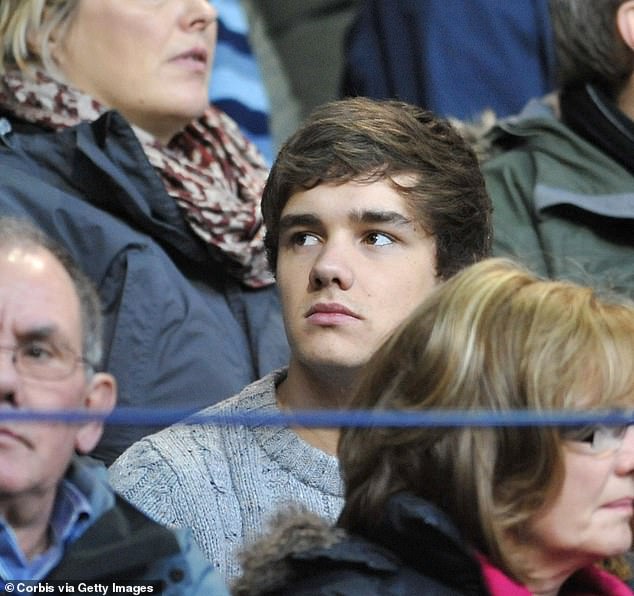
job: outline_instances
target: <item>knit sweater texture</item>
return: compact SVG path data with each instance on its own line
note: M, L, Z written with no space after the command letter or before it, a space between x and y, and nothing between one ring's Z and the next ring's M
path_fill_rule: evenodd
M339 473L337 458L311 446L287 427L264 427L193 425L178 424L138 441L119 457L110 469L110 481L119 493L156 521L175 527L191 528L194 538L203 552L228 580L241 572L236 553L248 542L261 535L271 514L291 504L300 504L321 516L334 522L343 507L343 485ZM286 377L286 370L279 370L246 387L240 394L203 410L201 414L261 413L278 411L274 389Z

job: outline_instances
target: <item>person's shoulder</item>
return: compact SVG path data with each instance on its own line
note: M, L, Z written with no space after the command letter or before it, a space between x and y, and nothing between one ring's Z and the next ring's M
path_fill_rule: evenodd
M276 403L276 386L286 377L287 371L286 367L274 371L246 386L236 395L221 401L198 412L191 420L199 419L201 423L205 423L205 417L208 416L212 419L217 415L230 415L234 413L246 412L274 407Z
M396 577L401 567L400 560L391 552L378 545L348 533L298 505L279 512L270 519L268 532L243 550L241 557L243 571L232 587L235 594L253 596L272 593L279 594L311 595L330 594L335 586L349 595L369 595L382 593L383 588Z
M226 468L230 465L230 459L225 453L226 436L234 434L236 426L231 424L214 424L209 422L223 416L265 408L275 407L275 387L286 372L282 369L269 374L244 388L239 394L203 409L185 421L166 428L154 434L147 436L130 446L110 467L110 479L114 486L134 485L148 478L163 478L180 477L186 474L200 474L214 472L221 474L227 474Z
M162 583L162 593L174 596L186 595L225 596L228 592L219 574L204 557L195 543L189 530L169 527L154 520L123 498L117 497L115 506L106 512L95 525L92 539L85 544L77 543L84 551L92 546L93 565L104 575L110 574L128 576L132 569L138 580ZM108 550L117 551L120 557L104 559L100 554Z
M174 495L183 491L200 491L207 482L200 482L209 472L206 462L213 461L216 471L227 459L218 453L220 441L214 441L214 434L207 432L202 438L204 446L200 446L201 436L196 427L184 424L176 424L144 438L134 443L115 460L108 470L110 482L117 492L138 506L152 517L156 518L155 509L168 506L173 509L180 507Z
M477 154L480 161L486 165L500 156L513 155L514 150L529 148L534 145L538 146L546 139L556 138L561 136L566 137L573 133L561 120L559 98L555 92L551 94L530 100L519 113L502 118L498 118L490 111L484 112L476 126L472 124L466 127L467 135L463 134Z
M148 571L148 578L163 578L165 593L177 596L229 596L228 590L220 574L203 555L199 548L194 541L190 530L186 529L171 529L179 545L179 552L171 556L157 560Z
M28 164L29 168L37 167L38 173L44 170L47 163L51 161L56 164L64 162L68 159L69 150L75 146L69 131L54 131L45 129L39 126L20 121L7 115L0 115L0 153L2 157L1 164L5 170L15 167L19 168L24 164ZM42 158L46 158L41 164Z
M494 139L508 135L521 137L530 136L546 129L556 129L562 127L560 105L558 93L554 92L547 95L531 99L520 112L497 120L486 134Z

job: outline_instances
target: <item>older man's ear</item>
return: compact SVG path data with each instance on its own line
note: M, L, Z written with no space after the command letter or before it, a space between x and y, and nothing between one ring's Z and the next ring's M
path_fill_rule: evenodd
M87 392L82 405L85 409L97 412L109 412L113 410L116 404L117 393L116 382L115 378L111 374L99 372L94 374L88 385ZM75 447L78 452L83 454L90 453L96 446L103 432L103 421L91 421L82 425L77 431L75 443Z

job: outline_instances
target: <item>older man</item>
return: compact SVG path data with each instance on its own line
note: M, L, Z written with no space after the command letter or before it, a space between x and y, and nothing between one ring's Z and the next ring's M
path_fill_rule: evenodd
M95 290L66 254L30 224L9 218L0 218L0 416L0 465L0 580L6 585L15 580L72 580L96 583L106 581L160 581L169 594L226 594L224 587L185 533L164 529L113 494L102 466L74 454L90 453L102 434L102 424L98 419L70 423L14 420L5 414L23 410L82 410L88 413L109 412L114 406L117 394L113 376L92 370L101 353L100 307Z

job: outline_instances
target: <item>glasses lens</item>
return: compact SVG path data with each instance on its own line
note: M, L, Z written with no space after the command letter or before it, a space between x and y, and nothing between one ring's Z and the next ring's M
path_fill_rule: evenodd
M78 360L74 353L68 349L50 342L42 341L24 343L16 349L16 366L19 372L27 377L40 380L58 380L70 375L75 369Z
M602 452L619 448L623 440L627 427L628 426L598 426L595 431L592 445L594 450L598 452Z
M591 425L583 427L570 427L562 429L562 435L565 440L586 443L595 453L600 453L619 448L622 442L628 427L626 426L615 426Z

